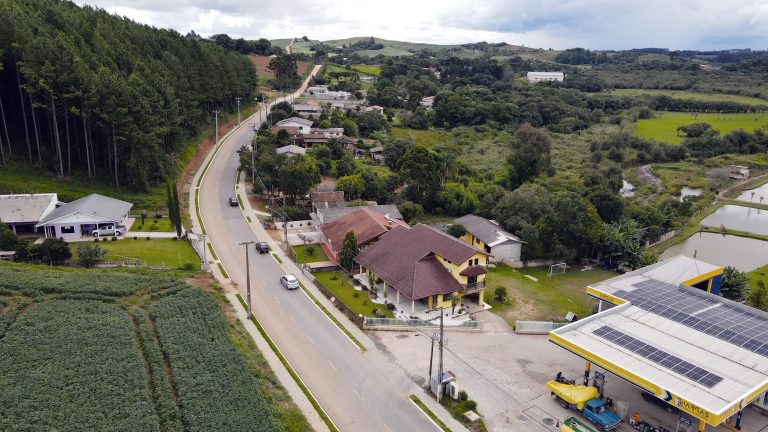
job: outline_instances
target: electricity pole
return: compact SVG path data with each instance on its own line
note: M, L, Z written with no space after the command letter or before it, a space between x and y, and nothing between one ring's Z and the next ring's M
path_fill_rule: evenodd
M218 143L218 116L219 110L214 110L215 116L215 138L214 149Z
M238 124L239 126L241 122L240 115L240 106L241 98L239 97L234 98L236 99L238 114Z
M256 242L252 241L248 241L246 242L241 242L237 244L244 245L246 254L246 272L247 278L246 282L247 286L247 296L248 316L250 317L252 310L251 294L250 277L249 257L248 246Z
M443 313L443 309L441 306L440 311L440 319L439 352L438 371L437 400L439 404L442 396L443 388L443 356L444 338Z

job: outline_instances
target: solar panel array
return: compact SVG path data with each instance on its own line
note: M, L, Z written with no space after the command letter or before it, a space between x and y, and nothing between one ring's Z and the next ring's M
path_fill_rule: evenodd
M768 358L768 319L758 314L749 312L718 301L707 294L697 294L673 284L651 279L647 279L632 285L635 289L631 291L619 290L612 294L629 302L633 305L696 330Z
M613 329L608 326L603 326L593 331L594 334L645 358L655 363L689 379L710 388L722 381L723 378L715 374L643 342L618 330Z

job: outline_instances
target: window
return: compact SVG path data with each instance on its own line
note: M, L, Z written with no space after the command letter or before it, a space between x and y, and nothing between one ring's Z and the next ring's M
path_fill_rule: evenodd
M64 226L60 227L61 234L71 234L75 233L75 227L73 226Z

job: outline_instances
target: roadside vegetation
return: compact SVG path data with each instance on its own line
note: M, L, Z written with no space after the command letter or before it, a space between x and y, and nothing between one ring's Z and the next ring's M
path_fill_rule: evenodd
M246 429L300 431L307 430L308 425L277 380L231 311L220 289L206 276L185 280L185 273L101 270L83 270L0 263L0 355L5 359L0 366L0 400L4 409L0 424L3 430L23 428L62 428L66 429L171 431L179 429L237 431Z
M319 283L332 292L335 297L356 313L368 317L381 317L394 318L394 314L382 304L374 303L371 299L369 290L356 290L349 278L340 272L334 271L318 272L313 274Z

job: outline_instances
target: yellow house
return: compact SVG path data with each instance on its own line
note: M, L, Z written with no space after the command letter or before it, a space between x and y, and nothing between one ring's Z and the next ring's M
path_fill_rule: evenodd
M365 250L354 260L361 265L361 271L373 274L377 280L383 281L385 294L389 288L393 289L398 304L402 295L411 300L411 310L414 311L416 301L421 301L430 309L452 306L452 302L466 296L481 305L484 298L486 267L488 260L488 254L467 244L462 241L426 225L419 224L413 227L396 227L381 237L378 242Z

